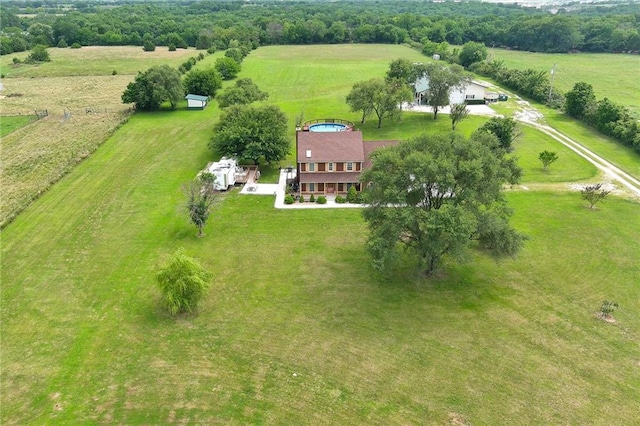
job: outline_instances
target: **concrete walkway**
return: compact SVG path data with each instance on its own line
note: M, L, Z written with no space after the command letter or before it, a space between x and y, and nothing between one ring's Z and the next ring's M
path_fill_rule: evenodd
M296 202L292 204L285 204L284 201L286 194L286 185L288 173L286 169L281 169L278 184L272 184L250 183L244 185L240 193L244 195L270 195L275 197L274 207L278 209L319 209L342 208L362 208L363 204L348 204L350 203L339 204L335 202L335 196L326 196L327 200L327 204L309 203L311 202L300 203ZM288 176L295 177L295 171Z

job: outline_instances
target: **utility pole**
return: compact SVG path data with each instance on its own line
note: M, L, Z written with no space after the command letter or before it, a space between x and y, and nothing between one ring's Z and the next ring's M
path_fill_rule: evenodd
M551 102L552 90L554 79L556 66L555 62L552 69L550 72L551 73L550 86L548 97L548 103L550 106Z

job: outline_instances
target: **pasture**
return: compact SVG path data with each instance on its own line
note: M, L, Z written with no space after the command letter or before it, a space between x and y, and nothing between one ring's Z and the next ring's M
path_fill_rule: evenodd
M640 113L640 81L639 77L640 63L640 56L629 54L597 54L593 53L553 54L526 52L493 48L489 50L490 60L504 61L506 68L527 69L550 72L556 63L555 77L553 83L554 87L564 93L572 89L576 82L585 82L592 85L598 100L606 97L618 104L625 106L636 113Z
M520 257L498 262L478 251L470 264L448 264L436 278L421 278L409 257L387 276L373 272L364 245L367 231L358 209L275 211L272 197L244 196L233 191L220 197L202 239L187 222L181 189L212 156L206 146L219 112L215 102L206 110L135 114L99 147L3 230L0 307L2 311L1 424L216 424L511 424L523 422L543 424L632 424L637 418L637 402L640 398L639 295L640 213L639 203L612 197L593 211L571 191L509 191L506 196L515 212L514 226L531 237ZM310 46L260 48L246 58L241 76L253 78L289 114L293 137L293 117L303 108L306 118L332 116L356 120L342 100L354 82L382 74L391 60L414 52L401 46L346 46L318 47L316 66L308 66L315 50ZM161 307L153 279L157 264L180 246L214 273L213 285L197 314L170 318ZM449 124L447 116L437 119L406 113L401 124L385 122L381 131L363 125L366 138L399 137ZM565 170L530 178L535 182L573 181L594 173L588 166L558 148ZM515 147L533 171L537 149L554 143L526 130L520 144L537 142L535 148ZM594 316L604 298L619 302L615 323L605 323ZM316 91L330 78L334 87L317 100L303 88ZM461 122L459 131L468 133L478 126L478 117ZM301 87L286 89L285 81L303 81ZM322 64L330 62L335 54L332 77ZM277 70L278 79L260 70Z

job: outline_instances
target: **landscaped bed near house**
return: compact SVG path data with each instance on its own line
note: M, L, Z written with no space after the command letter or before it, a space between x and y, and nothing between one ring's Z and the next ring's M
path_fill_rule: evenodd
M515 213L512 224L530 238L519 258L497 261L477 251L469 264L447 264L435 278L426 281L408 256L387 276L374 273L365 248L366 228L358 209L275 210L272 197L242 196L232 190L213 210L204 238L198 238L184 211L182 188L213 156L206 146L219 110L209 107L200 114L181 111L136 114L97 150L3 230L0 306L2 310L1 424L49 423L198 424L445 424L454 422L477 424L589 424L634 424L640 395L639 359L640 293L638 286L640 246L640 204L611 196L595 210L588 209L577 193L562 191L509 191L506 196ZM294 117L313 97L303 99L277 91L283 81L303 79L320 87L327 73L307 65L314 52L340 77L325 98L319 96L305 116L349 116L344 99L351 82L383 73L389 61L412 51L402 46L351 46L332 46L335 62L322 47L273 47L251 53L243 64L245 76L276 64L280 80L269 86L270 74L260 84ZM200 260L215 276L198 314L171 318L163 309L153 279L159 261L179 247ZM447 129L447 116L434 120L407 113L401 125L385 123L379 133L367 124L362 127L366 140L408 137L422 130ZM612 324L595 316L605 298L620 303ZM535 150L521 148L517 143L515 154L523 153L525 168L533 168ZM564 166L580 175L590 173L590 166L572 160ZM471 117L460 124L459 131L466 135L482 123ZM536 132L526 135L521 143L539 141ZM558 149L561 158L573 155Z

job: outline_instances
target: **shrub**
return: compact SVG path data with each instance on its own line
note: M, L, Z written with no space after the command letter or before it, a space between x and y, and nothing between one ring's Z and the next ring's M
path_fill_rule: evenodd
M311 194L309 200L309 202L313 203L315 202L315 198L314 194Z
M176 51L177 49L176 45L174 44L169 44L168 49L170 51Z
M143 49L144 51L149 52L155 51L156 46L155 45L151 40L146 40L145 42L144 40Z
M305 201L305 199L303 195L301 194L298 201L301 203L304 203Z
M211 54L215 53L216 49L214 46L207 48L207 53L210 54Z
M339 195L337 197L336 195L335 202L338 204L343 204L347 202L347 200L343 197Z
M67 48L68 46L68 45L64 38L61 38L57 45L58 48Z
M201 266L198 261L186 256L183 249L178 249L166 264L161 266L156 276L156 282L162 294L163 301L173 316L182 312L192 312L197 309L198 304L205 291L209 286L209 282L211 278L211 274Z
M26 62L30 63L39 62L50 62L51 60L49 54L47 50L47 46L41 45L37 45L32 48L30 55L27 58Z
M76 42L77 43L73 43L70 48L73 49L79 49L81 48L81 44L80 44Z
M112 73L112 75L117 75L118 74L117 70L113 70Z
M321 195L316 199L316 203L321 204L326 204L327 202L327 201L326 197Z
M291 195L286 195L284 199L284 203L287 204L293 204L295 200L294 199Z
M204 55L201 51L197 57L198 62L199 61L204 59Z
M347 196L346 198L349 203L360 203L360 197L358 192L355 186L351 186L348 191Z
M21 61L18 57L14 57L12 60L13 64L20 64L21 62Z
M617 302L612 301L604 300L602 304L600 309L600 313L603 318L610 318L612 313L618 308L618 306Z

